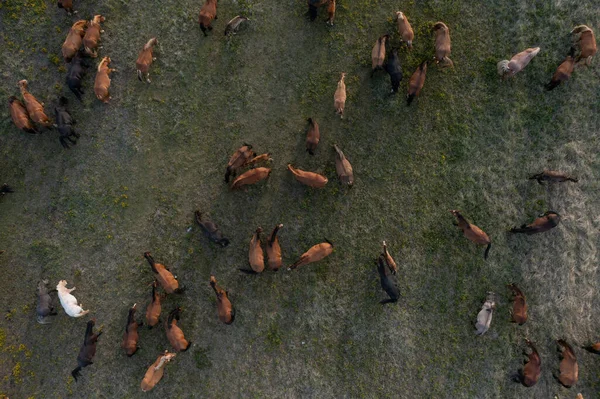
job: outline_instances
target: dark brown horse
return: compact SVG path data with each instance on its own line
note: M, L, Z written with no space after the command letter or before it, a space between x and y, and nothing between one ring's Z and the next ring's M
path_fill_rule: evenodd
M522 292L515 284L509 284L508 286L511 290L513 294L513 302L512 317L512 321L520 325L524 324L527 320L528 316L527 312L528 308L525 295Z
M523 354L528 357L524 362L524 366L520 371L519 369L518 375L514 379L515 382L519 382L526 387L531 387L535 385L538 381L541 374L541 359L537 350L531 341L526 338L526 343L531 349L531 353L528 354L524 349Z
M125 351L125 352L129 358L134 355L138 348L137 344L139 337L138 331L138 327L142 324L135 321L136 304L134 304L129 310L127 322L121 346Z
M85 334L84 341L81 348L77 358L78 366L71 373L76 382L80 374L81 369L93 364L92 360L95 355L96 351L96 344L99 337L102 333L102 330L97 333L93 333L93 328L95 324L95 320L93 319L88 321Z
M215 223L207 219L202 220L202 216L201 212L197 210L195 213L195 217L197 222L200 226L205 235L209 239L222 247L228 246L230 242L228 238L224 237L219 228Z

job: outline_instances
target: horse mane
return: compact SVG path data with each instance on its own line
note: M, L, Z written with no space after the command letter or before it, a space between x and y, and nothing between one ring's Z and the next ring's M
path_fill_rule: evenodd
M156 44L157 40L156 38L152 38L144 45L143 49L146 50L152 47Z
M499 62L498 61L497 67L498 73L501 77L502 76L510 71L510 70L508 67L510 61L508 60L503 60Z

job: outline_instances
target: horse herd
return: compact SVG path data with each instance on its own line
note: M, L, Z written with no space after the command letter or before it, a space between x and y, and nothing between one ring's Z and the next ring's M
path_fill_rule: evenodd
M14 96L9 97L10 113L15 126L28 133L38 133L39 126L48 129L56 127L60 134L60 142L66 149L80 137L74 130L75 121L67 110L68 100L63 96L55 109L55 120L51 121L40 102L28 91L28 82L22 79L18 84L24 104ZM88 58L98 58L104 15L95 15L90 21L80 20L73 24L62 47L63 60L69 65L65 82L78 100L82 101L84 73L89 66ZM270 153L257 155L250 144L245 144L234 152L227 165L224 179L227 184L233 176L232 190L259 183L270 175L271 169L255 165L271 161ZM143 254L150 266L155 278L145 316L146 325L151 328L159 324L162 300L168 295L184 293L185 288L165 265L156 262L148 251ZM182 311L179 306L169 312L164 324L166 336L175 353L163 352L148 369L141 383L143 392L152 389L162 377L165 364L172 360L178 352L186 351L191 345L178 325ZM582 61L589 65L597 50L593 30L582 24L571 31L575 39L567 57L558 68L546 88L550 91L569 78L576 64ZM246 273L257 274L266 270L277 271L283 266L282 251L277 237L284 224L277 224L266 241L266 264L261 239L262 228L258 227L251 237L248 258L250 269L239 269ZM371 52L371 76L380 69L389 73L393 93L398 92L402 78L402 70L397 47L387 53L386 46L392 35L386 34L378 38ZM389 297L379 302L383 304L398 302L400 295L396 280L398 268L384 240L383 249L376 261L381 287ZM450 31L446 23L438 22L431 27L435 37L435 53L432 59L441 67L452 67ZM577 358L572 347L565 340L557 340L561 350L560 374L555 378L568 388L576 383L578 376ZM76 381L81 369L91 364L96 351L96 344L103 331L94 332L95 318L87 322L84 340L72 374ZM514 378L527 387L534 386L541 374L541 358L534 344L526 339L529 350L523 369ZM476 244L487 246L483 258L488 259L492 243L490 238L482 229L468 221L459 210L451 210L457 225L467 239ZM504 79L513 76L524 69L541 49L536 46L498 63L498 72ZM94 87L95 96L104 103L110 102L110 74L116 70L110 67L111 58L105 55L98 64ZM215 277L211 274L209 284L216 294L218 319L225 324L234 323L236 311L229 298L227 290L219 286ZM138 347L138 327L142 324L136 321L137 302L129 310L121 345L126 356L134 356ZM553 211L548 211L530 223L510 229L512 233L538 234L558 226L561 216ZM82 317L88 313L71 293L75 288L67 288L66 280L61 280L56 287L60 303L70 317ZM323 259L333 253L334 245L326 239L312 247L287 268L291 270ZM46 325L48 316L56 315L47 280L38 282L37 321ZM159 41L152 37L144 45L136 61L137 74L140 81L150 82L149 70L154 60L153 50ZM195 219L207 238L222 248L231 244L215 223L196 211ZM408 85L407 106L416 99L424 86L429 60L423 60L411 76ZM476 333L482 336L489 328L496 305L494 293L489 293L475 322ZM322 188L329 182L326 176L294 167L288 163L287 168L299 182L313 188ZM352 187L354 178L352 166L340 148L335 143L336 171L342 185ZM525 294L512 283L509 287L513 295L512 321L521 325L528 320ZM206 0L197 20L204 35L212 30L212 21L217 19L217 0ZM413 47L414 33L406 15L400 11L394 13L400 40L410 51ZM316 19L319 7L327 6L327 24L334 25L336 0L308 0L308 14L312 22ZM530 177L541 183L578 182L577 178L558 171L545 170ZM319 123L309 117L305 150L313 156L320 141ZM345 72L341 74L334 96L334 109L343 119L346 99ZM225 35L234 34L246 17L236 16L227 24ZM58 0L58 6L74 14L72 0ZM600 354L600 343L587 347L592 352ZM7 184L0 188L1 195L13 191Z

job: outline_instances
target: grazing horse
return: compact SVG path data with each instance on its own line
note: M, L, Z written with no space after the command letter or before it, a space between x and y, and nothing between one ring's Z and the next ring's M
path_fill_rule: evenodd
M438 64L442 67L453 66L453 61L448 57L451 53L451 41L448 26L442 22L438 22L433 26L433 30L435 33L435 58L436 64Z
M146 311L146 323L149 329L153 327L158 324L161 311L161 300L164 299L164 296L157 292L158 282L159 281L155 280L152 285L152 297L151 301L148 305Z
M314 152L316 149L320 140L320 132L318 123L311 118L306 119L309 123L309 129L308 129L305 143L306 145L306 150L310 155L314 155Z
M508 286L512 292L513 308L511 314L512 318L512 322L522 325L527 321L528 315L527 313L528 309L525 296L519 288L514 284L509 284Z
M142 324L135 321L136 303L129 309L127 322L121 346L125 351L126 355L129 357L133 356L136 352L138 348L137 344L139 339L138 328Z
M109 89L111 80L109 74L116 71L116 69L108 67L111 61L110 57L104 57L98 66L94 86L94 91L98 99L104 103L108 103L111 98L109 93Z
M77 299L70 293L75 290L75 287L71 288L70 289L66 288L67 282L66 280L61 280L56 287L58 294L59 299L62 306L65 311L69 316L78 318L83 316L89 313L89 310L83 310L83 306L80 302L78 305Z
M412 42L414 38L414 33L412 28L405 14L397 10L395 19L397 24L398 33L400 34L402 41L406 42L409 49L412 49Z
M8 193L14 193L14 190L7 184L5 183L0 186L0 196L3 196ZM0 253L4 253L3 249Z
M251 185L259 182L268 178L271 172L271 168L259 167L257 168L251 169L245 172L235 179L231 185L231 189L237 189L247 185Z
M311 21L315 20L317 16L318 7L320 7L325 4L329 0L307 0L308 6L309 7L308 12L309 17Z
M591 28L585 25L581 25L574 28L571 32L571 34L577 35L575 41L576 46L579 48L580 52L575 61L577 64L581 61L585 62L587 66L590 66L593 57L597 51L597 46L595 38L594 33Z
M45 113L43 108L44 104L39 102L28 90L28 84L27 80L20 80L18 84L22 96L29 116L33 122L41 125L48 128L53 124Z
M326 23L332 26L334 25L335 14L336 10L336 0L328 0L327 4L327 8L328 18L326 21Z
M513 56L510 61L508 60L503 60L497 63L497 69L500 76L504 79L508 77L512 77L519 72L525 68L529 63L540 51L540 47L533 48L529 48Z
M223 248L229 245L230 241L228 238L224 237L222 233L219 229L217 225L213 222L209 220L202 220L202 215L200 211L196 209L195 214L195 218L207 238L219 245Z
M544 232L549 230L555 227L559 224L561 217L559 214L553 211L547 211L534 220L531 224L527 225L523 224L520 228L514 227L509 232L516 233L522 233L530 235Z
M175 353L170 353L166 350L163 355L162 353L157 359L147 370L143 379L141 383L141 389L144 393L154 388L155 385L162 379L164 371L164 367L166 363L170 362L176 355Z
M155 261L149 252L145 252L144 255L145 259L147 260L153 271L156 275L156 279L168 294L177 293L183 292L184 288L179 286L179 282L174 276L168 269L167 267L162 264L155 262Z
M73 57L78 53L82 45L83 38L85 34L85 29L87 25L87 20L79 20L73 24L67 36L65 41L62 46L62 54L66 63L70 62Z
M58 8L64 8L67 13L67 15L71 15L72 14L77 13L77 11L74 11L73 8L73 0L58 0L57 5Z
M82 82L85 71L89 66L85 61L82 56L82 52L77 52L77 54L73 57L68 70L66 77L66 83L69 88L75 95L79 101L83 101L81 96L84 92L81 87L82 87Z
M252 146L248 144L245 144L237 150L231 157L228 163L225 176L225 182L228 183L230 176L234 176L239 168L248 163L249 159L250 160L257 155L252 150Z
M186 340L183 331L177 326L177 322L180 318L181 307L177 307L169 313L168 318L165 323L165 328L167 337L170 343L176 352L187 351L192 343Z
M449 211L456 217L457 221L456 225L462 230L465 237L476 244L481 245L487 245L486 250L484 254L484 259L488 258L490 247L491 249L491 240L487 234L482 230L478 227L468 222L457 209Z
M52 299L47 288L48 280L42 280L38 282L37 292L38 300L36 308L37 322L41 324L47 324L49 323L45 320L47 316L52 315L58 315L52 303Z
M559 368L560 372L559 376L553 375L564 387L569 388L573 386L578 381L578 366L577 359L572 347L565 341L560 339L556 341L559 346L560 358L561 359Z
M217 0L206 0L200 11L198 20L202 31L205 37L207 34L207 30L210 31L213 29L211 25L212 20L217 18Z
M325 242L315 245L303 254L300 257L297 261L288 267L288 270L292 270L298 267L306 265L322 260L333 252L333 244L329 240L325 239Z
M584 347L583 348L592 353L596 354L600 354L600 342L598 342Z
M260 235L263 231L261 227L258 227L252 237L250 242L249 253L249 263L251 267L252 271L248 271L245 269L240 269L241 271L253 273L253 274L260 273L264 270L265 265L264 260L264 254L261 246Z
M530 340L526 339L526 343L531 349L531 353L528 354L524 349L523 354L528 357L524 362L524 367L518 371L518 373L513 379L515 382L519 382L526 387L531 387L535 385L538 381L541 374L541 359L537 350L534 345Z
M544 170L540 173L536 174L529 177L529 181L530 180L536 179L540 185L543 181L547 181L552 183L569 181L574 182L578 182L578 179L560 171Z
M384 62L386 53L385 45L390 36L387 34L378 38L378 39L373 47L371 56L372 60L372 66L371 77L376 70L383 69Z
M339 114L342 119L344 111L346 98L346 86L344 81L346 74L342 72L341 77L337 85L336 90L334 94L334 106L336 114Z
M268 260L268 265L269 269L277 272L282 265L282 260L281 249L277 235L279 231L283 226L283 224L276 225L268 239L266 249Z
M226 27L224 34L225 36L229 35L231 36L236 34L238 30L241 23L245 21L250 21L250 19L246 17L239 15L229 21Z
M68 112L66 107L68 103L68 101L65 97L61 97L59 101L59 105L55 107L55 118L57 127L60 134L59 140L62 146L67 149L69 148L69 143L68 145L67 140L71 142L74 145L78 142L70 137L80 138L80 134L76 133L73 127L75 121Z
M313 172L309 172L299 169L294 168L291 164L288 164L287 167L294 175L296 179L303 184L307 185L314 188L321 188L325 186L328 181L327 177Z
M396 262L388 251L386 241L383 241L382 248L383 246L383 251L381 255L390 271L393 275L396 275L398 270Z
M388 61L385 66L385 71L389 74L391 82L392 88L392 93L397 93L401 81L403 76L401 66L397 52L397 49L392 49L391 53L388 58Z
M342 184L352 187L354 180L353 169L350 163L345 156L341 149L335 144L333 146L336 153L336 171L339 178Z
M423 61L416 70L411 77L409 81L409 85L407 97L407 106L409 106L412 102L420 93L425 83L428 61Z
M153 55L153 49L158 43L157 38L151 38L144 46L137 58L136 63L137 74L140 81L143 81L143 75L147 83L151 83L149 76L149 69L151 65L156 59Z
M215 277L212 274L210 277L210 284L216 294L218 315L220 321L226 324L230 324L234 322L236 312L230 301L228 297L228 292L219 286Z
M83 43L86 54L94 58L98 56L97 52L98 44L100 41L100 34L105 32L101 28L100 24L105 21L105 17L101 15L96 15L89 22L87 30L83 39Z
M386 260L385 256L381 254L378 259L378 267L377 267L380 279L380 283L383 290L388 294L389 298L378 302L381 304L393 303L398 301L400 294L395 280L389 272L389 269Z
M482 335L487 332L490 326L492 319L494 309L495 311L496 304L494 298L494 293L488 291L488 295L482 307L482 308L478 314L477 319L475 325L477 335Z
M25 107L14 95L9 98L9 107L11 118L16 127L21 130L28 133L34 134L39 133L35 128L32 122L29 118L29 116Z
M80 374L81 369L93 364L92 360L95 355L96 351L96 347L97 341L99 337L102 333L102 327L98 333L93 333L93 328L95 324L95 319L93 319L89 321L88 320L85 334L84 341L81 348L77 358L78 365L71 373L76 382Z
M552 90L565 81L569 79L574 69L575 63L574 59L574 55L575 49L571 47L571 50L569 54L563 62L559 66L553 76L551 80L545 87L548 91Z

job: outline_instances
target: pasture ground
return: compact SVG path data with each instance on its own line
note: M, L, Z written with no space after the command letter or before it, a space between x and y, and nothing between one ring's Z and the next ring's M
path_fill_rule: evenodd
M570 391L551 378L558 365L555 338L580 346L600 338L598 287L600 109L599 58L591 68L578 68L569 82L549 93L543 87L569 50L569 30L582 23L600 32L597 3L591 0L443 1L339 0L335 27L326 27L324 9L313 24L306 19L304 1L221 0L212 34L203 38L196 21L201 1L74 1L79 14L70 18L50 0L7 0L0 2L0 98L18 94L17 80L29 79L31 93L46 103L49 114L60 95L68 97L82 137L72 150L63 150L54 131L35 136L16 131L4 106L0 123L1 181L13 185L16 192L1 199L0 303L4 314L0 321L0 394L15 398L143 398L139 385L146 369L168 345L163 329L140 329L140 351L128 359L119 347L129 306L136 302L145 310L153 276L142 254L147 250L176 273L188 292L165 300L165 312L177 304L184 308L180 325L194 345L167 366L164 378L150 395L158 397L447 398L550 398L599 397L600 359L579 349L580 380ZM102 56L109 55L118 71L113 75L111 104L103 105L93 95L94 68L87 72L83 105L66 88L60 47L73 21L98 13L105 15ZM68 318L62 310L49 326L35 321L35 286L42 276L53 283L66 278L77 297L104 328L94 361L76 384L71 377L87 320ZM284 223L280 238L286 265L325 237L336 243L330 258L298 270L249 276L237 270L247 265L248 241L258 224L269 232L276 223ZM390 80L382 71L369 79L371 48L379 35L396 30L392 18L399 8L407 14L416 34L414 51L399 51L405 74L400 95L389 96ZM274 169L268 181L242 192L231 192L221 180L228 157L245 141L259 152L272 152ZM411 72L434 52L431 26L440 19L451 28L454 69L430 68L422 95L407 109L404 91ZM374 261L385 238L399 264L400 302L384 307ZM510 380L520 365L526 336L538 344L544 371L538 384L528 390ZM493 241L489 260L452 225L451 209L461 209L466 217L489 233ZM544 235L528 237L507 235L509 227L527 222L550 208L564 216L559 227ZM542 52L513 80L502 82L496 74L496 63L530 46L541 46ZM219 323L208 280L212 272L228 290L239 314L231 327ZM139 50L152 35L160 40L150 86L138 81L133 67ZM195 208L211 215L233 243L224 250L206 241L193 221ZM505 286L514 281L528 296L531 319L522 327L509 323L509 293ZM498 293L498 307L488 334L476 338L472 324L488 290ZM350 191L340 186L335 175L333 143L340 145L355 168L356 184ZM299 185L286 169L286 163L327 174L331 182L321 191ZM575 173L581 182L542 187L526 176L547 167ZM342 121L333 112L333 94L341 71L348 72L346 116ZM323 141L312 158L303 149L308 116L320 122ZM222 33L228 20L241 12L252 19L229 44Z

